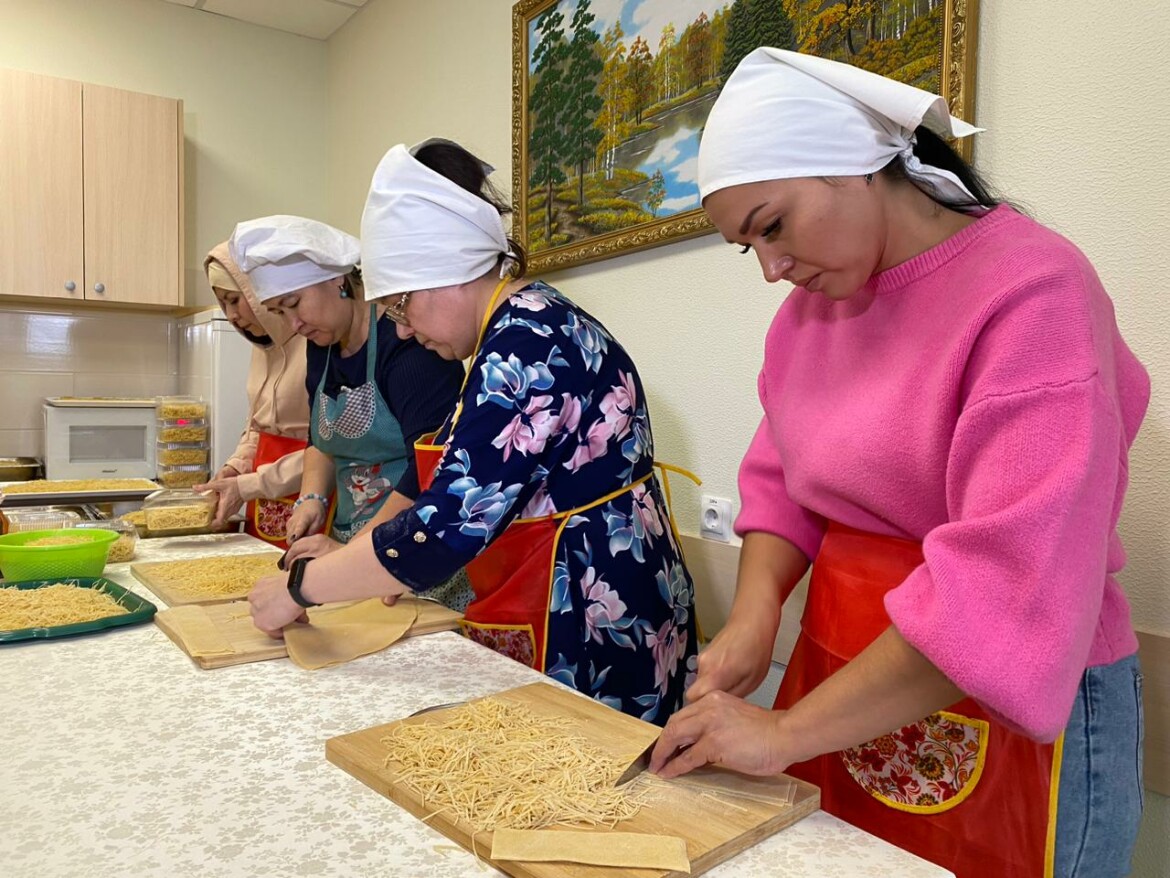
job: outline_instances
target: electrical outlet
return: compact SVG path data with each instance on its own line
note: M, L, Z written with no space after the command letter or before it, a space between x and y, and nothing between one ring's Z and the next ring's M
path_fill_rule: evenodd
M730 500L703 494L701 498L700 521L700 535L704 538L726 542L730 542L732 531L732 504Z

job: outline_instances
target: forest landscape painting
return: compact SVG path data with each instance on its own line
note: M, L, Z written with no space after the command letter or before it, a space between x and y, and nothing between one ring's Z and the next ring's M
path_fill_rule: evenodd
M697 155L703 124L724 82L744 56L760 45L797 50L843 61L943 94L961 114L973 77L974 0L520 0L513 9L513 197L516 207L513 233L527 248L537 269L565 267L700 234L710 229L700 208L696 177Z

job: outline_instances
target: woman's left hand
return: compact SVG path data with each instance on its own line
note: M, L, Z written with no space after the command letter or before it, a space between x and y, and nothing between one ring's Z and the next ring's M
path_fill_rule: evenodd
M295 622L308 622L306 610L298 605L289 594L287 584L287 577L278 574L262 578L257 582L248 596L248 600L253 621L256 627L272 638L283 639L283 627Z
M766 710L721 691L714 691L678 711L667 723L653 751L649 770L665 778L676 777L707 764L715 764L747 774L764 776L780 774L793 761L782 756L780 724L784 712Z

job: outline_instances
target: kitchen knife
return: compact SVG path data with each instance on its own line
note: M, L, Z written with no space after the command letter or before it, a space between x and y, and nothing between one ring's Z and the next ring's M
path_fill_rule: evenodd
M657 735L648 745L634 760L621 775L617 780L614 785L619 786L632 780L646 770L649 766L652 753L658 741Z

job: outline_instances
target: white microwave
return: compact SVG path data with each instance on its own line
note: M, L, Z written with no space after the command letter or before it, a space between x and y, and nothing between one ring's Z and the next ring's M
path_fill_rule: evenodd
M156 474L156 410L152 401L79 405L71 401L50 402L44 405L45 435L45 475L50 479L154 478Z

